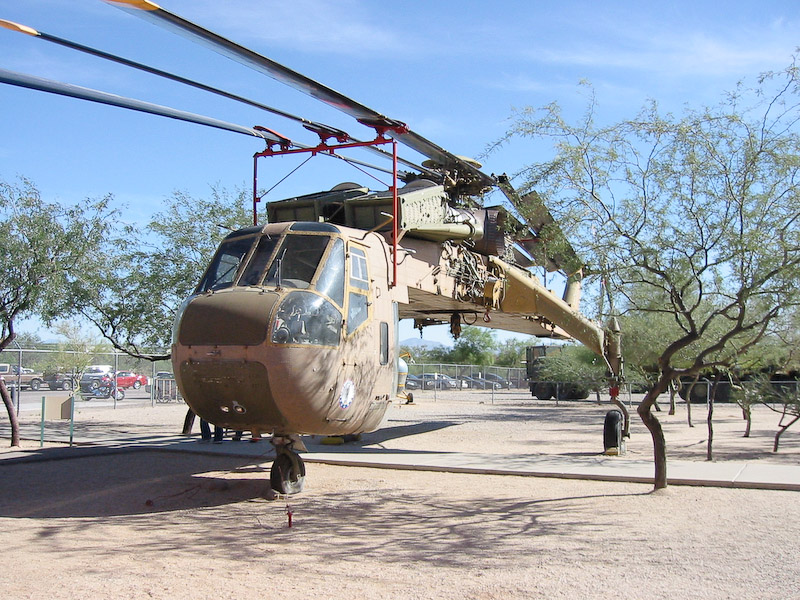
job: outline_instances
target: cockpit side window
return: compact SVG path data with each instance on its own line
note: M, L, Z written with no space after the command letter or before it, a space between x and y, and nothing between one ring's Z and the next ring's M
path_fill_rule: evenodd
M342 239L336 239L332 247L325 265L321 270L316 285L316 290L327 296L342 307L344 303L345 264L344 245Z
M350 260L350 269L347 320L347 335L353 334L369 317L369 278L366 254L364 250L351 244L349 248Z
M259 240L257 247L238 282L238 285L259 285L263 276L264 270L277 244L279 238L266 235Z
M317 269L329 241L329 236L313 235L286 235L278 250L267 274L265 285L277 286L280 278L280 284L285 287L307 288L310 284Z
M203 279L198 286L197 291L202 292L226 288L232 285L242 262L251 248L255 239L251 236L234 238L221 244Z

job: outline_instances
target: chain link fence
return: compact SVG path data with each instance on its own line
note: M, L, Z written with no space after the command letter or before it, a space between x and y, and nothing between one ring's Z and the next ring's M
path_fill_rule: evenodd
M171 362L167 360L154 362L143 359L137 359L121 352L105 351L88 352L64 349L54 345L52 347L31 349L17 348L3 350L0 354L0 374L13 394L17 395L20 390L43 391L79 391L81 375L89 366L102 366L115 373L119 387L131 386L137 389L145 378L144 387L154 402L182 401L173 375Z

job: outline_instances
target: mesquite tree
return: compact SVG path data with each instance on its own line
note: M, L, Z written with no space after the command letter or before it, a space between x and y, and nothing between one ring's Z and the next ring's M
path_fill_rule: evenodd
M108 207L109 198L96 201L87 201L77 206L64 206L44 202L36 188L29 181L23 180L16 184L0 182L0 256L4 256L0 286L0 350L5 348L16 338L15 323L18 319L36 315L51 318L71 312L71 295L69 291L86 271L96 268L96 261L107 226L115 215ZM20 442L16 414L5 384L0 381L0 394L7 410L11 426L11 446L18 446Z
M637 409L655 444L655 488L667 486L666 444L661 424L650 408L674 379L733 365L768 332L783 326L800 301L797 283L800 271L800 79L794 63L783 71L761 75L754 87L739 86L716 106L686 110L680 117L661 113L653 101L634 118L609 125L599 125L594 101L578 124L568 123L558 105L519 111L505 140L517 136L552 139L556 155L549 161L530 165L516 176L525 180L521 187L538 191L577 250L612 291L618 312L667 316L675 323L674 333L659 340L656 360L659 375ZM523 216L538 211L528 203L517 207ZM541 233L546 244L550 238L546 230Z
M78 312L97 327L102 336L117 349L138 358L160 360L169 359L169 352L152 352L152 348L168 348L175 314L182 301L192 293L221 240L233 229L252 224L252 218L244 192L232 194L212 188L210 198L194 198L178 191L165 200L165 209L151 217L143 232L129 227L119 227L107 240L107 247L102 257L102 267L92 270L80 290L75 290L74 305Z

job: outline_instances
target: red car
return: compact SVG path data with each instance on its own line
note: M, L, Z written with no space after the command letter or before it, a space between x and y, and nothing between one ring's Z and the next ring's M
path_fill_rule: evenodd
M117 386L124 389L129 388L138 389L148 383L147 377L143 375L139 375L130 371L119 371L117 374Z

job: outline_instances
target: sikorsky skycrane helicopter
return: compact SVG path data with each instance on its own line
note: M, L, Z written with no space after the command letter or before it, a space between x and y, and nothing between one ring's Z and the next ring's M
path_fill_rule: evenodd
M165 10L148 0L105 0L123 9L180 33L350 115L374 132L374 139L360 142L338 128L310 121L232 94L8 21L0 21L1 26L228 97L296 121L320 137L317 145L307 147L264 127L249 128L128 98L1 70L0 82L105 103L263 138L268 147L254 156L253 225L225 237L192 296L180 306L173 327L172 360L177 383L187 403L202 418L226 428L270 435L277 454L270 474L271 486L282 494L302 491L305 475L301 434L348 436L378 429L398 385L397 323L401 319L413 319L417 327L448 322L456 338L464 322L543 337L579 340L606 361L614 390L622 369L618 327L607 330L579 313L583 265L564 239L552 253L538 233L554 221L535 192L520 199L506 176L485 175L476 162L450 153L412 131L401 121L390 119L313 80ZM257 165L261 157L306 153L339 158L372 168L369 164L343 157L342 150L365 148L392 161L390 189L374 191L355 183L342 183L330 189L266 204L267 224L258 225ZM502 206L483 207L480 197L497 186L515 206L524 201L536 209L526 226ZM528 268L535 266L565 273L568 280L563 297L555 296ZM428 158L420 166L398 156L398 142Z

